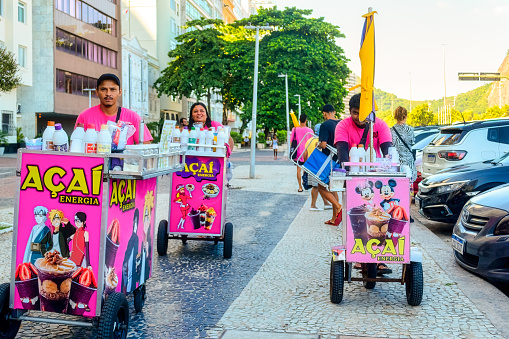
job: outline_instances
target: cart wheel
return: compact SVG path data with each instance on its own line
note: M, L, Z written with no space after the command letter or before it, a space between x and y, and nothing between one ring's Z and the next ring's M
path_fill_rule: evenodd
M9 306L10 288L10 283L5 283L0 285L0 338L15 338L21 324L21 321L9 319L10 314L11 314Z
M108 297L104 303L99 321L98 332L98 337L101 339L123 339L127 338L129 319L129 308L127 300L124 294L117 292L115 292Z
M232 254L233 234L233 224L229 222L225 224L224 231L224 240L223 257L226 259L231 258Z
M182 243L184 246L187 242L187 237L189 236L185 235L183 235L181 237Z
M218 237L214 237L214 245L217 245L219 242L219 238Z
M135 310L137 313L141 312L145 303L146 295L146 288L144 284L140 286L135 290L134 291L134 306Z
M168 244L168 234L167 236L168 222L165 220L161 220L158 227L157 244L157 251L160 256L164 256L167 254Z
M363 264L365 265L366 273L366 277L369 278L376 278L377 276L377 263L366 263L368 264ZM374 289L376 285L376 281L371 282L365 281L363 281L363 286L367 289Z
M344 265L344 261L335 261L331 260L330 279L330 298L331 302L337 304L341 302L343 298L344 283L345 269Z
M407 266L405 279L406 285L406 295L408 304L413 306L417 306L421 304L423 295L423 275L422 264L419 262L411 262Z

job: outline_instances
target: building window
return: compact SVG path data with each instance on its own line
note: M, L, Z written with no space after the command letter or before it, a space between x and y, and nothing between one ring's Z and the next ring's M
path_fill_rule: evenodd
M170 0L170 8L174 11L176 11L176 0Z
M24 23L26 22L26 4L20 1L18 1L18 21Z
M0 0L0 16L3 16L3 5L4 1L2 0Z
M116 20L106 15L82 1L80 0L55 0L55 8L65 13L97 28L106 33L116 36ZM116 4L116 0L109 0L111 2Z
M21 67L26 67L26 54L27 48L24 46L18 45L18 65Z
M7 111L3 110L2 113L2 132L6 133L11 136L16 134L15 133L15 129L13 121L13 112L11 111Z
M64 71L57 69L56 72L56 91L59 92L77 95L84 96L88 97L89 93L84 89L95 89L97 81L97 79L87 77L82 75ZM92 91L92 96L97 98L95 91Z

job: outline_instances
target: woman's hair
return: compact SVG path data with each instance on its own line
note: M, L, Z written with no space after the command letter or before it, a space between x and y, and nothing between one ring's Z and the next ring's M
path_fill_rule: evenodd
M394 117L397 121L401 121L405 119L406 118L408 114L407 109L401 106L399 106L395 109L394 113Z
M75 217L79 219L83 224L83 227L85 230L86 226L86 221L87 217L85 213L83 212L76 212Z
M211 119L209 113L205 104L201 102L196 102L191 106L189 116L188 122L189 128L192 128L194 124L194 120L192 116L193 109L197 106L199 105L203 107L205 110L207 117L204 125L209 128L212 127L211 123Z

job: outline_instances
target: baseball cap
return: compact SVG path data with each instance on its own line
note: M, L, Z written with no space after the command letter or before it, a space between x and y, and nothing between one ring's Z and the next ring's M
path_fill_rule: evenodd
M106 74L102 74L97 81L97 89L101 83L106 80L110 80L114 82L120 87L121 87L119 78L115 75L110 73L104 73Z

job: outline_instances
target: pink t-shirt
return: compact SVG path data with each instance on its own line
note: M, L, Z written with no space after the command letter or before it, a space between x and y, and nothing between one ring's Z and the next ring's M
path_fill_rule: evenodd
M351 148L353 144L359 144L362 138L364 128L359 128L353 121L351 117L347 117L347 118L339 122L336 127L335 132L335 137L334 144L341 141L348 142L349 148ZM373 133L374 145L377 156L381 158L380 147L381 144L387 142L392 142L392 138L390 130L386 123L380 119L376 119L374 126ZM369 133L366 142L369 146Z
M305 148L306 142L307 140L313 137L314 132L311 128L305 127L295 127L292 129L290 143L295 139L296 139L299 146L296 153L298 159L298 157L305 151L306 147ZM305 139L302 143L301 140L304 138ZM305 161L302 159L300 159L300 161ZM306 134L306 133L312 133L307 135Z
M101 125L105 124L109 121L115 122L116 118L116 114L112 116L108 116L104 114L100 108L100 104L89 108L83 111L78 117L76 121L75 129L78 123L83 123L86 132L88 124L95 124L95 129L100 132ZM120 120L126 122L130 122L138 130L141 118L136 112L135 112L126 108L122 107L121 109ZM128 138L127 143L129 145L137 144L139 140L139 133L137 132L132 136ZM153 140L150 132L145 124L144 129L144 141L149 141Z

